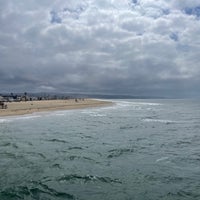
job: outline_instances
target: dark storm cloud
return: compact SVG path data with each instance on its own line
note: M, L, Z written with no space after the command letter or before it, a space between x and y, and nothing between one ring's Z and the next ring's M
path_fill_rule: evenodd
M27 2L10 0L6 1L0 1L0 81L3 91L41 91L78 92L125 93L136 95L181 96L197 95L200 75L199 62L200 39L199 2L194 0L190 1L183 1L147 0L134 1L130 0L86 0L82 1L74 0L65 1L61 0L53 2L46 0L39 2L31 0Z

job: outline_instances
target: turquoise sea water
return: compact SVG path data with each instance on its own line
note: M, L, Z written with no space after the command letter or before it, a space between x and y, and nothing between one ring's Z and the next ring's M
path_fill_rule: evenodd
M34 199L47 200L75 199L82 200L200 200L200 102L191 100L113 100L116 104L110 107L40 113L22 116L0 118L0 200L17 200L21 199L30 200Z

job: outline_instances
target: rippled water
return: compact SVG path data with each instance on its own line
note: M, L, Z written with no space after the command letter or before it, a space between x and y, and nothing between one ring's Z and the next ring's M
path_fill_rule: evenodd
M44 113L14 117L0 118L0 200L36 199L47 200L73 199L84 200L184 200L200 200L200 105L199 101L183 100L126 100L116 101L116 105L111 107Z

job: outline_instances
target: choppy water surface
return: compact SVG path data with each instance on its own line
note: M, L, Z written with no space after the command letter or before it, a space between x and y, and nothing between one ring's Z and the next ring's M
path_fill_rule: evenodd
M73 199L84 200L169 200L200 200L200 105L199 101L183 100L126 100L116 101L116 105L111 107L87 109L70 111L61 111L16 117L0 118L0 200L36 199L47 200Z

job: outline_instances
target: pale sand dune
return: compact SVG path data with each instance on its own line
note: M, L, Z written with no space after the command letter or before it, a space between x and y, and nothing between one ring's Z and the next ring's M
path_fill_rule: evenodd
M69 99L71 100L48 100L36 101L18 102L14 102L6 103L8 107L7 109L0 109L0 116L8 116L19 115L30 114L36 112L40 112L56 110L61 110L76 109L93 107L106 106L110 105L113 103L112 102L96 100L92 99L78 100L78 102L77 102L73 99Z

